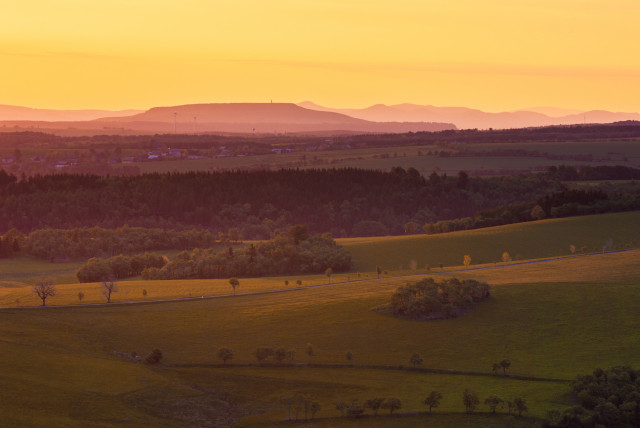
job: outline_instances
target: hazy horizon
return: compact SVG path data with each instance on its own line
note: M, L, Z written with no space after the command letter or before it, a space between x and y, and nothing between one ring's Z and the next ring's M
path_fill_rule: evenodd
M4 5L0 30L1 104L53 109L135 109L197 103L275 101L297 103L306 100L336 108L362 108L378 103L469 107L491 112L511 111L538 106L626 112L640 111L640 58L630 53L640 33L634 19L640 4L631 0L605 2L569 0L508 2L504 0L446 2L439 0L424 2L413 0L360 2L329 0L322 2L276 0L267 3L254 0L231 2L195 0L182 1L95 2L31 0Z

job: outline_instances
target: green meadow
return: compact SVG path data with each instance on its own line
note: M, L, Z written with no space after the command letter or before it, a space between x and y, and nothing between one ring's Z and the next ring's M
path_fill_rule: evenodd
M405 168L413 167L426 177L434 171L451 175L456 174L461 170L473 171L510 169L515 170L526 170L556 166L560 163L575 165L593 165L594 161L587 162L570 159L552 159L536 156L480 156L472 154L465 156L443 157L427 153L449 149L438 145L355 148L340 150L314 151L187 160L142 162L134 164L143 172L176 172L263 168L267 169L294 168L319 168L348 167L387 170L399 165ZM619 165L636 166L640 157L640 144L636 141L607 142L599 141L592 142L512 143L493 143L473 144L466 147L475 152L498 150L517 150L536 151L554 156L572 156L578 153L585 155L591 154L599 165Z
M428 264L432 270L442 264L446 266L458 266L462 264L464 255L469 254L472 259L472 265L500 262L503 253L508 252L513 259L531 259L570 255L570 246L574 245L578 253L586 246L588 253L601 252L607 240L612 239L613 248L623 249L637 246L640 241L640 212L621 213L597 215L547 220L489 228L435 235L412 235L399 237L348 238L337 241L348 248L354 260L355 271L374 271L377 265L386 270L395 271L409 269L412 260L416 261L417 268L423 268Z
M326 276L242 278L235 297L227 280L121 281L112 301L119 304L106 305L98 284L78 284L73 276L80 262L52 264L26 258L1 261L0 309L0 421L7 426L282 426L289 414L281 399L300 393L322 406L313 421L299 422L300 427L410 427L414 426L463 427L536 426L549 410L572 406L567 383L577 375L590 372L595 368L626 364L640 366L640 312L640 250L601 253L601 245L611 237L615 248L627 249L640 234L640 213L624 213L535 222L445 235L341 239L354 256L355 271L334 276L330 285ZM491 299L459 318L427 322L404 320L372 310L386 303L398 286L426 275L480 279L492 284ZM390 416L386 410L357 419L341 418L335 400L364 402L375 397L398 397L403 407ZM504 407L492 416L483 400L493 393L507 401L517 396L526 399L529 411L521 418L509 418ZM256 364L255 349L263 346L297 351L293 362ZM31 291L32 283L45 276L57 278L57 294L49 298L45 309ZM477 392L481 401L475 414L465 415L461 394L466 388ZM443 401L430 416L421 401L433 390L442 392ZM134 352L143 358L157 347L165 356L159 365L148 365L129 357ZM492 372L492 364L507 358L512 362L507 377ZM219 347L231 348L236 356L225 365L215 355ZM526 260L496 263L505 250ZM415 370L408 359L416 352L425 360ZM464 253L473 256L468 270L460 266ZM409 269L411 258L420 263L415 271ZM388 271L377 278L375 265ZM571 256L571 243L580 249ZM81 291L86 295L81 302L76 295ZM314 355L305 352L310 344Z
M527 419L516 418L516 423L533 423L551 409L570 406L566 381L597 367L640 363L636 331L640 328L640 316L635 309L640 298L640 255L639 251L570 257L544 263L506 265L454 274L487 280L493 285L492 298L471 312L454 319L429 322L414 322L381 314L371 309L385 303L401 279L372 279L276 293L232 296L211 299L127 305L3 309L0 313L2 385L0 392L0 419L12 426L119 426L125 423L130 426L277 426L287 418L287 411L280 403L281 398L300 392L322 405L314 421L303 426L413 426L424 423L439 426L507 426L505 410L491 417L482 401L491 393L508 400L519 395L528 401ZM338 397L346 401L395 396L403 401L401 412L414 415L369 417L356 421L343 419L333 404ZM297 350L294 365L279 365L273 361L258 367L252 354L259 345ZM481 400L477 415L464 415L461 396L465 388L476 390ZM157 366L145 365L125 356L132 352L145 356L154 348L161 349L165 359ZM433 415L413 414L427 411L421 401L431 390L439 390L445 398ZM492 363L508 358L512 364L507 377L491 374ZM441 370L437 373L410 370L409 356L416 351L424 358L421 368ZM219 347L230 347L236 356L225 368L215 355ZM315 351L311 357L304 352L309 343ZM353 361L346 360L346 351L352 352Z

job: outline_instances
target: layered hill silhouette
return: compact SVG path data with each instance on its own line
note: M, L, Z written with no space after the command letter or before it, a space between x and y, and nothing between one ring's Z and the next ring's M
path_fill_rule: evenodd
M335 109L322 106L309 102L303 102L298 105L311 109L327 112L336 112L371 121L428 121L453 123L459 129L487 129L492 128L499 129L533 127L556 125L568 125L588 123L610 123L631 120L640 120L640 113L618 113L601 110L585 111L567 110L542 107L510 112L493 113L462 107L438 107L427 105L404 104L390 105L379 104L361 109Z
M142 112L142 110L134 110L132 109L115 111L94 109L70 110L39 109L26 107L7 105L0 105L0 121L85 121L114 116L125 116L137 114Z
M299 104L287 103L233 103L197 104L152 108L146 111L134 110L111 111L105 110L52 110L0 105L0 131L17 129L42 131L65 135L183 133L253 133L262 134L285 133L380 133L433 132L455 129L500 129L582 124L587 123L609 123L640 120L640 113L619 113L600 110L584 111L542 107L510 112L493 113L462 107L441 107L406 104L389 105L379 104L362 109L337 109L321 106L308 101Z
M429 131L438 131L456 129L454 125L449 123L401 122L376 122L352 117L336 112L326 112L304 108L292 103L221 103L219 104L198 104L152 108L144 112L136 111L110 112L98 118L99 111L58 111L56 116L49 111L38 114L31 109L17 107L13 109L0 110L0 120L4 126L26 129L50 130L56 133L74 134L117 133L195 133L213 133L217 132L230 133L315 133L334 132L357 133L399 133ZM83 120L69 118L83 115L88 118ZM16 114L22 110L23 115ZM60 120L54 120L57 116Z

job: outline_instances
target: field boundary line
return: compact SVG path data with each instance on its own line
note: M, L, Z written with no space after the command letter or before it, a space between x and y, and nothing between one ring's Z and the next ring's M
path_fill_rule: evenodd
M557 383L567 383L573 381L569 379L548 378L520 375L499 375L483 372L466 371L449 369L441 369L405 366L401 365L374 365L368 364L360 365L329 363L285 363L281 364L273 363L267 363L263 364L255 363L223 364L191 363L186 363L182 364L165 364L164 366L172 368L201 368L222 369L245 368L271 368L276 369L280 368L307 369L311 368L330 369L350 369L400 371L422 373L452 375L490 377L500 379L526 381L548 382Z

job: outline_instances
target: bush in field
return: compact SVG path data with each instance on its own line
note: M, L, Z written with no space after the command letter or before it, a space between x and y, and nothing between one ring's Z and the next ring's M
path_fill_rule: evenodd
M158 349L154 349L145 359L145 363L150 364L155 364L159 363L162 359L163 357L162 352Z

